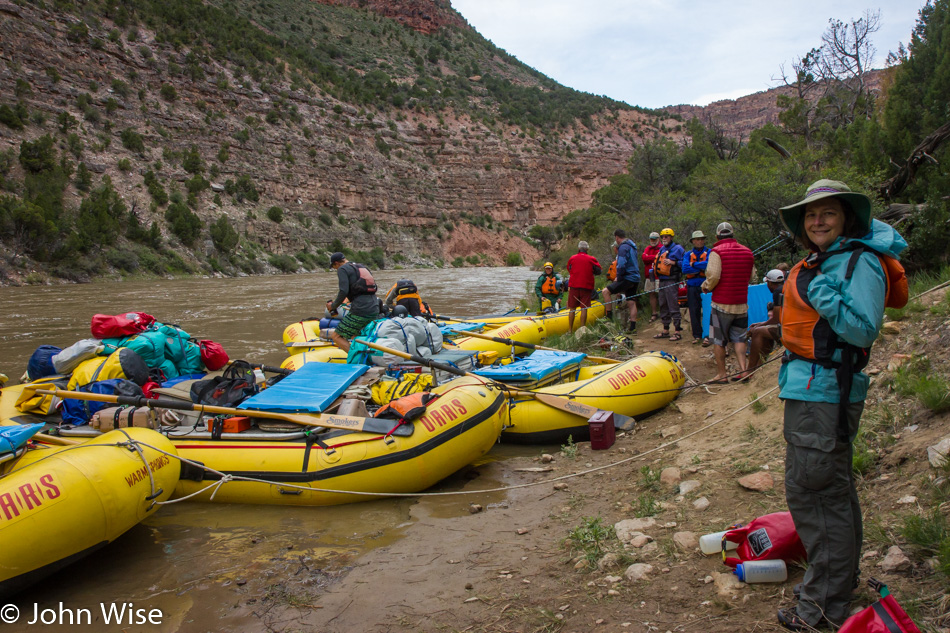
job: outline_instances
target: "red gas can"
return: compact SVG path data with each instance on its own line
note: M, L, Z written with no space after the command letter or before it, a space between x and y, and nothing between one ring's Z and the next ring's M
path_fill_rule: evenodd
M611 411L599 410L589 418L589 427L591 446L592 450L603 450L608 449L615 443L615 434L614 413Z

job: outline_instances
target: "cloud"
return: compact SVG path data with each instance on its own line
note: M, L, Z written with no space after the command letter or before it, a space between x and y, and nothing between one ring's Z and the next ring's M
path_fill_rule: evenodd
M651 108L710 99L739 96L742 90L757 92L775 85L781 68L818 45L830 17L846 20L863 16L867 0L839 0L833 6L822 0L802 0L792 3L765 0L524 0L453 0L453 6L484 36L524 62L566 86ZM880 0L883 27L874 40L880 50L875 63L880 68L888 50L896 49L898 41L908 41L919 10L926 0Z

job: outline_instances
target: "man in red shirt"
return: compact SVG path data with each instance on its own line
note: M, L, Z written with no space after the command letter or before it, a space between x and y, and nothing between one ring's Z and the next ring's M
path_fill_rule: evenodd
M659 316L658 307L658 296L657 292L658 284L654 272L654 265L656 257L660 250L661 246L659 242L661 236L656 232L652 232L649 237L649 244L643 249L642 256L645 274L644 293L648 294L651 308L652 315L650 319L651 323L657 320Z
M592 293L595 287L594 276L601 274L601 266L596 258L588 254L589 244L585 241L580 241L578 247L578 253L569 258L566 266L569 276L568 306L569 310L569 331L573 332L574 315L576 307L581 306L580 317L580 327L584 327L586 323L587 310L590 306Z

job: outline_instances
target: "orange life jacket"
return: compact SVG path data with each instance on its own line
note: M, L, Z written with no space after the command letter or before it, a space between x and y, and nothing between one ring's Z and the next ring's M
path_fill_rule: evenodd
M559 295L560 293L557 287L557 276L555 275L546 276L541 288L542 295Z
M698 257L695 250L689 250L689 261L691 266L697 262L701 262L706 261L709 251L703 251ZM685 278L690 279L698 277L705 278L706 276L705 271L699 271L701 272L685 274Z
M842 252L838 250L819 253L813 253L793 267L785 281L781 310L782 340L787 350L797 357L831 367L832 356L835 350L843 347L827 320L820 317L807 297L807 288L819 272L822 264L831 256ZM880 262L885 273L885 306L895 308L905 307L909 295L907 279L903 267L897 259L876 252L858 244L853 250L846 271L846 279L850 277L860 255L866 251L873 252Z
M382 418L392 418L399 419L403 421L411 421L420 417L424 414L429 403L438 398L438 395L423 391L411 394L394 400L382 407L376 412L375 417Z
M615 259L611 264L607 272L607 277L608 281L615 281L617 274L617 260Z
M854 374L861 372L869 361L870 347L863 348L843 342L832 329L829 322L818 314L807 296L808 286L820 271L822 265L828 258L841 252L836 250L811 254L793 267L786 278L782 300L781 315L781 339L787 351L784 362L795 359L809 361L829 369L835 369L839 388L838 438L842 441L849 441L847 411ZM896 258L876 252L860 243L856 243L846 269L845 278L849 279L860 256L866 251L874 253L880 262L885 273L885 307L900 308L906 305L909 293L906 276L902 266ZM833 353L840 349L842 353L840 362L834 361Z

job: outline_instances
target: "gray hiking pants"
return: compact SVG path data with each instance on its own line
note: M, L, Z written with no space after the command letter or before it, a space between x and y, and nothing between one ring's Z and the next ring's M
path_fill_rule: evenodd
M786 500L797 530L806 550L808 567L805 574L797 612L811 626L817 625L823 617L838 627L848 618L852 591L857 579L863 534L861 512L852 471L852 443L837 440L838 404L792 400L785 400L784 436L787 443L785 467ZM850 441L856 435L864 403L851 403L847 409Z
M664 329L669 330L671 320L678 332L681 328L681 315L678 304L678 284L674 279L667 280L659 280L660 288L658 292L660 318Z

